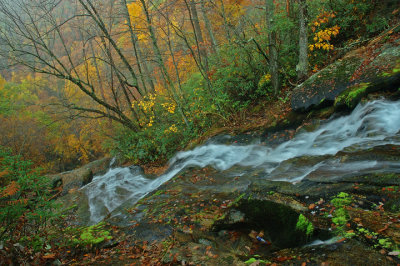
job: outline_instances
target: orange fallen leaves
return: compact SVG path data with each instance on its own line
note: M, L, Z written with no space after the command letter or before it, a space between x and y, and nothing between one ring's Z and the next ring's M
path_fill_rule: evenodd
M388 229L389 225L390 224L385 224L385 226L377 231L378 233L382 233L384 231Z
M283 256L285 257L280 257L274 258L275 261L280 262L284 262L290 260L291 260L294 258L289 256Z
M52 253L50 254L45 255L41 258L46 259L55 259L56 255Z

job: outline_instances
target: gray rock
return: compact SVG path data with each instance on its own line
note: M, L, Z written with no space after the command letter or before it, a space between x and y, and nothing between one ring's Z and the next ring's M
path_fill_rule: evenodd
M380 48L375 47L372 43L369 47L364 47L349 53L341 59L326 67L312 76L293 90L291 101L292 109L296 112L306 112L312 109L319 109L328 106L333 105L342 93L347 94L353 89L358 89L361 84L365 87L362 93L353 94L351 99L346 99L346 101L339 102L338 109L349 107L351 109L368 93L380 90L396 90L400 84L400 73L396 70L399 68L400 52L400 47L393 44L388 44ZM368 49L374 49L374 54L368 55L368 59L366 59L365 53L370 53Z

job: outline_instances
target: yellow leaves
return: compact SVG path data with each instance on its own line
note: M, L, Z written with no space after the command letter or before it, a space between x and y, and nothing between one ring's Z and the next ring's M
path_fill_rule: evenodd
M154 122L154 118L156 117L152 116L149 118L149 122L147 124L148 127L152 127L152 126Z
M176 105L173 103L164 103L162 104L161 104L169 113L173 114L175 113Z
M177 133L178 131L178 129L174 123L173 125L172 125L167 129L163 132L167 134L171 132L173 133Z
M0 90L4 88L4 86L6 83L5 79L0 75Z
M270 81L271 79L271 74L267 73L269 74L264 75L264 77L263 77L266 82Z
M328 42L333 38L331 37L336 37L339 33L340 27L336 25L335 26L321 30L315 33L313 39L315 43L308 46L310 51L314 51L316 49L321 49L327 51L333 50L334 48L335 47ZM314 27L313 31L317 30Z
M331 45L327 43L326 43L322 45L322 49L325 50L327 50L328 51L333 49L334 48L333 45Z
M140 16L141 18L142 14L142 8L139 3L139 1L132 2L128 4L127 5L127 6L131 21L133 25L131 26L135 26L136 24L141 22Z
M145 113L149 111L151 111L155 104L155 98L156 100L155 94L150 94L142 98L137 104ZM136 106L133 106L137 103L135 103L131 106L134 107Z
M258 85L260 87L264 86L267 83L271 80L271 76L268 72L266 75L262 76L262 77L259 82Z
M310 51L314 51L316 49L321 49L326 51L333 50L334 47L328 42L333 38L331 37L336 37L339 33L339 31L340 27L336 25L335 26L317 31L317 28L322 26L323 24L328 23L330 19L335 17L335 14L331 12L323 12L316 18L314 22L311 23L311 28L314 35L313 41L316 43L314 44L309 45L309 49Z

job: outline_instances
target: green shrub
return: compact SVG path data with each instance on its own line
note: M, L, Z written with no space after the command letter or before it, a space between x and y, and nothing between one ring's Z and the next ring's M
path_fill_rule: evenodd
M199 126L195 127L195 122L201 116L195 112L190 112L188 106L183 106L181 110L176 102L171 98L161 94L157 95L153 94L145 97L138 103L134 107L141 112L140 121L142 128L136 132L126 128L120 127L116 127L116 133L112 141L106 142L106 148L110 150L113 155L119 155L133 162L142 164L157 161L167 161L177 150L181 149L195 136ZM186 116L184 120L182 113ZM181 101L188 100L182 98Z
M53 212L55 207L54 203L50 200L50 180L40 175L37 170L31 170L32 163L22 160L20 156L12 156L10 151L0 147L0 240L8 240L17 241L21 239L25 241L31 240L34 246L39 246L43 243L36 236L43 234L51 217L58 215Z
M240 47L233 45L226 45L221 48L218 59L215 59L212 78L213 89L216 91L217 97L221 105L228 110L236 111L245 108L251 103L266 97L268 92L263 88L258 86L261 77L265 75L265 71L267 68L261 55L256 52L252 49L251 42L244 47Z

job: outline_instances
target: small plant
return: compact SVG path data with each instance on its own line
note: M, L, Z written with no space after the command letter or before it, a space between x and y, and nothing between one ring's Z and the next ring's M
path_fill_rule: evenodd
M63 244L66 246L72 246L79 247L83 249L88 248L93 248L93 246L97 245L107 240L113 239L109 231L105 229L105 223L103 222L98 223L98 224L86 227L78 227L72 228L74 227L67 228L64 232L65 238L67 241Z
M313 234L314 228L311 222L302 214L300 214L296 225L296 230L302 231L303 232L309 237Z
M340 208L336 210L335 209L334 216L332 219L332 222L336 225L340 227L344 226L347 222L349 218L348 215L347 211L343 208Z
M391 240L387 238L382 238L378 240L379 246L384 247L382 248L388 249L392 248L393 244Z
M81 234L80 237L81 241L85 244L90 245L95 245L100 243L106 240L109 240L113 238L110 236L110 232L104 229L104 223L98 223L100 224L90 226L84 229Z
M345 227L349 219L349 216L347 211L344 207L349 205L352 201L352 197L347 193L343 192L339 192L331 201L331 203L336 209L333 213L332 221L336 226L336 233L339 235L346 236Z
M270 261L262 260L254 257L260 257L256 255L255 256L251 258L244 262L247 265L254 265L267 264L271 264L271 262Z
M348 205L352 202L352 198L351 197L348 193L342 192L341 191L338 195L331 200L332 205L336 207L336 208L340 208Z

